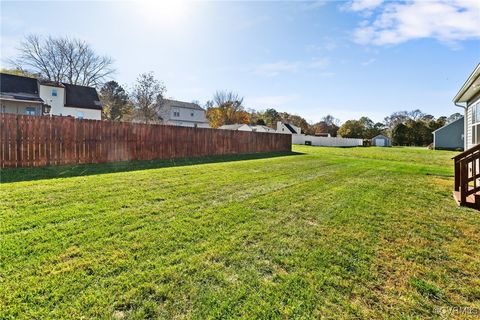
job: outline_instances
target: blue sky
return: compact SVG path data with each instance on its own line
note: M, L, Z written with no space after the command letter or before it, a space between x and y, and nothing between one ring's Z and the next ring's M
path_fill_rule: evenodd
M78 37L90 43L98 53L109 55L114 58L117 71L113 79L130 88L139 73L151 71L167 86L167 96L186 101L198 100L203 103L210 98L217 89L233 90L245 97L245 107L261 110L269 107L303 116L310 122L316 122L329 113L343 121L365 115L378 122L394 111L418 109L436 116L449 115L460 110L450 101L480 59L480 1L418 1L384 2L380 0L357 1L277 2L184 2L177 1L107 2L1 2L1 50L2 66L6 66L6 59L14 57L18 43L25 35L32 33Z

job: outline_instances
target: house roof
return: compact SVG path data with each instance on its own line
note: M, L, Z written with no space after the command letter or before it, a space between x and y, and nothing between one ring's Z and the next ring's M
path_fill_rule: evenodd
M293 129L293 127L288 123L283 123L287 128L290 132L295 134L297 133L295 129Z
M21 101L32 102L43 102L39 95L38 84L37 79L33 78L3 73L0 73L0 95L3 100Z
M247 125L245 126L251 127L246 124L231 124L229 125L223 125L219 127L219 129L236 130L237 130L241 127Z
M175 107L192 109L197 110L205 111L205 110L195 103L185 102L176 100L168 99L164 99L165 104L166 104L170 107Z
M375 139L379 138L383 138L389 140L390 138L384 135L380 134L372 138L372 140Z
M275 129L269 127L264 125L255 125L251 127L260 127L266 130L267 131L275 131Z
M433 131L432 134L433 134L438 131L442 130L454 123L459 122L457 121L462 121L463 123L464 119L464 116L462 116L457 119Z
M470 75L459 91L456 95L453 100L454 103L464 103L470 101L470 99L480 93L480 62L474 70Z
M102 106L99 99L98 94L95 88L91 87L81 86L64 83L66 100L65 105L67 107L73 107L89 109L102 110Z

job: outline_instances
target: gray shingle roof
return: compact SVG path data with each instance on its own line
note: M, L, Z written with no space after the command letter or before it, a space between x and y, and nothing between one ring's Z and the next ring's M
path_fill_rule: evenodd
M14 100L23 100L30 101L43 102L39 95L39 92L37 79L33 78L3 73L0 73L0 91L2 98Z
M91 87L82 86L63 83L65 90L66 99L65 106L70 107L75 107L89 109L102 110L102 106L99 99L98 94L95 88Z
M205 110L198 105L194 103L185 102L176 100L168 99L164 99L164 103L170 107L175 107L186 108L191 109L204 111Z

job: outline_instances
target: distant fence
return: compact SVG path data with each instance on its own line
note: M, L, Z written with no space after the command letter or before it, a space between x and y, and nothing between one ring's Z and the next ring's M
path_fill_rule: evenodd
M323 146L340 147L344 147L363 146L363 139L348 138L334 137L326 137L312 136L300 134L292 134L292 144L306 144L306 142L314 146Z
M223 155L273 152L286 152L291 150L291 136L280 134L236 131L160 125L153 125L119 122L75 119L71 117L47 116L31 116L8 114L0 114L0 167L27 167L72 164L96 163L122 161L184 158Z

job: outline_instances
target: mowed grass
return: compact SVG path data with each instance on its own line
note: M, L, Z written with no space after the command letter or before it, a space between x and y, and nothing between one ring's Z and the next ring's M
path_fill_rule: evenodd
M327 148L295 146L293 150L301 154L247 158L217 158L211 161L155 162L37 169L3 170L0 198L0 318L67 318L142 319L151 318L180 319L235 318L256 319L367 318L440 318L446 310L449 318L476 318L480 308L480 213L471 209L457 207L452 198L453 175L452 152L409 148ZM23 181L26 176L36 180Z

